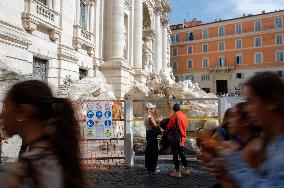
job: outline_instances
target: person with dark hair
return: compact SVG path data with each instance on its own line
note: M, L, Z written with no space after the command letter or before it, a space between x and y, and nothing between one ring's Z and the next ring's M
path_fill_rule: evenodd
M214 138L220 141L225 141L229 140L230 134L228 128L229 121L232 116L232 108L228 108L225 112L223 118L223 120L220 127L213 136L213 138Z
M67 99L54 97L48 85L41 81L35 80L27 80L15 84L8 92L4 101L4 107L1 116L3 120L3 129L9 137L18 134L22 139L22 147L19 155L19 159L12 168L8 171L5 183L5 188L25 187L29 188L33 187L52 188L82 188L87 186L80 163L79 135L80 133L78 125L71 102Z
M228 130L233 133L237 136L238 140L236 140L231 135L230 139L239 149L239 151L245 151L244 160L250 167L257 168L259 164L263 161L263 156L264 152L263 141L259 136L260 133L258 129L255 129L255 125L253 125L250 119L246 110L246 106L247 106L246 102L241 102L231 109L231 116L228 122ZM207 161L207 165L210 171L214 173L220 181L220 182L213 187L234 187L234 185L231 181L231 179L226 176L226 170L222 162L220 162L224 160L221 158L215 158L218 156L211 156L207 153L203 152L203 160L206 159ZM251 148L252 144L255 147Z
M238 147L229 142L224 143L219 149L219 154L223 156L230 175L238 187L244 188L267 187L283 187L284 183L284 175L283 171L284 167L284 103L284 82L276 74L269 72L263 72L254 76L245 83L245 94L247 101L247 110L249 118L256 124L262 125L262 130L265 136L267 145L266 146L265 158L262 162L261 166L257 169L250 167L245 160L247 154L246 150L238 151Z
M178 156L180 156L184 169L184 175L189 175L189 170L187 164L187 162L184 150L186 134L186 129L188 125L188 120L187 116L180 111L180 104L177 103L173 105L173 109L174 113L170 118L170 120L167 126L166 131L174 127L177 122L180 133L180 139L179 143L177 143L171 144L171 148L173 156L174 166L175 164L175 169L170 175L173 177L182 177L182 174L179 169L179 163Z

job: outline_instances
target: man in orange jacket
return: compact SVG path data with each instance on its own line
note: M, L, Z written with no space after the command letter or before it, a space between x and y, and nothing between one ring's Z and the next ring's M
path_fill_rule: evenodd
M178 103L173 105L173 109L174 113L171 117L169 122L167 126L167 129L170 129L174 127L176 119L178 120L178 123L181 135L181 139L180 143L174 144L171 145L172 155L173 153L173 159L175 167L175 169L170 175L173 177L181 177L182 175L180 171L179 170L179 165L178 154L180 157L185 170L184 171L184 175L189 175L189 171L187 165L187 161L185 155L184 149L186 134L186 129L188 125L188 120L187 116L180 111L180 103L179 105Z

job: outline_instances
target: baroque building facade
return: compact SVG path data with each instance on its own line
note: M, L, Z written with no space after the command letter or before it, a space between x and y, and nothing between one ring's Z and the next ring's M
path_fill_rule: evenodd
M55 91L62 83L65 77L70 77L74 80L82 79L84 77L94 77L102 75L106 78L107 83L111 84L114 88L116 97L123 98L125 93L134 80L145 83L148 76L152 74L158 74L161 69L167 67L170 57L170 30L168 17L171 7L167 0L45 0L5 0L0 2L0 62L9 66L22 73L32 73L37 75L42 79L48 82Z
M209 23L205 23L195 20L185 23L171 26L172 32L171 61L176 79L180 81L189 79L198 84L203 90L220 95L226 94L241 95L243 91L243 85L247 79L257 73L265 71L273 71L284 79L284 10L275 10L277 11L267 13L263 10L261 14L253 15L243 15L242 17L225 20L219 20Z

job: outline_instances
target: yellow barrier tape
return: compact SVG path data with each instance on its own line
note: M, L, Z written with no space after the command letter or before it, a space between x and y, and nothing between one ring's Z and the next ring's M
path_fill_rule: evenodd
M190 118L187 120L221 120L224 118Z
M224 118L189 118L188 121L199 120L221 120ZM137 120L125 120L128 122L144 122L144 120L139 120L141 119Z

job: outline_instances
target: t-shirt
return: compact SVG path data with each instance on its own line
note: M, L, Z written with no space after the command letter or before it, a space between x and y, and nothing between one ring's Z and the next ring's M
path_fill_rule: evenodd
M10 169L7 174L4 181L4 188L29 188L33 187L34 178L39 183L37 187L44 188L63 188L63 170L59 163L58 159L56 157L53 153L42 148L35 148L30 151L24 153L20 156L20 160L15 163Z

